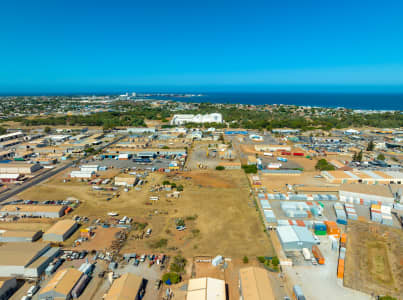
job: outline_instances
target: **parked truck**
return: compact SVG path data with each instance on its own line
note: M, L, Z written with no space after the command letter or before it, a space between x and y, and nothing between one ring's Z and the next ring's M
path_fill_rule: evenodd
M311 259L311 254L308 248L304 248L302 249L302 253L303 255L305 260L310 261Z
M304 295L300 286L296 285L293 286L294 299L297 300L304 300L306 299Z
M325 261L324 257L321 252L317 246L318 245L313 245L312 248L312 253L318 262L318 263L323 265L324 263L325 265Z

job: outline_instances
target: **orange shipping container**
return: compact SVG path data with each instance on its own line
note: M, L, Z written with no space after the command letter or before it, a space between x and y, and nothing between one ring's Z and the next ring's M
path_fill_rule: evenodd
M324 264L325 262L325 260L321 252L317 246L315 245L313 245L312 248L312 252L314 256L317 260L319 264Z
M344 265L341 266L340 264L337 269L337 278L343 279L344 277Z
M344 243L345 245L347 238L347 234L343 233L345 234L341 234L341 243Z
M337 272L337 277L341 279L345 278L344 277L344 259L339 259L338 263Z
M381 209L381 205L373 204L372 206L371 204L371 209L380 210Z

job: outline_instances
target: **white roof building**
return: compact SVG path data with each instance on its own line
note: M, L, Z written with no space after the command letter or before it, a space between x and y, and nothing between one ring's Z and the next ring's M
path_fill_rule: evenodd
M182 125L186 123L221 123L223 122L222 115L221 113L214 113L210 114L207 114L203 115L199 114L195 115L191 114L182 114L174 115L171 121L171 125Z
M218 279L207 277L202 278L190 279L189 281L186 300L226 300L225 281Z

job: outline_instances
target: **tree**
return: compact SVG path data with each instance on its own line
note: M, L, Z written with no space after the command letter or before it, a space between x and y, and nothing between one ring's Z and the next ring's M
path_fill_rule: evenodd
M225 169L225 167L223 166L216 166L216 170L217 170L221 171Z
M243 263L246 264L250 261L249 260L247 256L244 256L243 259Z
M367 151L373 151L374 149L374 144L372 140L368 143L367 147Z
M218 140L222 142L223 144L224 142L224 135L221 133Z
M274 267L277 267L279 264L280 263L278 257L276 256L275 255L272 259L272 263Z
M356 158L356 161L361 162L362 160L363 154L362 149L358 154Z
M176 189L178 190L176 191L181 191L179 192L183 191L184 188L182 184L179 184Z
M48 126L47 125L44 129L44 132L48 134L49 133L51 132L51 128Z
M328 163L326 159L320 159L315 166L315 169L322 171L336 170L335 169L335 167L329 163Z
M385 159L385 158L384 154L380 153L377 157L377 160L381 160L384 161Z

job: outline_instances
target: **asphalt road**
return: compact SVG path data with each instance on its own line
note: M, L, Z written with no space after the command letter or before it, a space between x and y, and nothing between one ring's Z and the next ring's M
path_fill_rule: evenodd
M79 163L82 159L88 159L88 157L83 157L68 163L67 164L48 171L43 174L28 181L19 186L15 187L1 195L0 196L0 202L2 202L8 199L9 198L14 196L35 185L61 172L75 164ZM116 143L122 139L127 136L121 136L113 141L105 145L104 145L97 149L98 150L102 150L107 147Z

